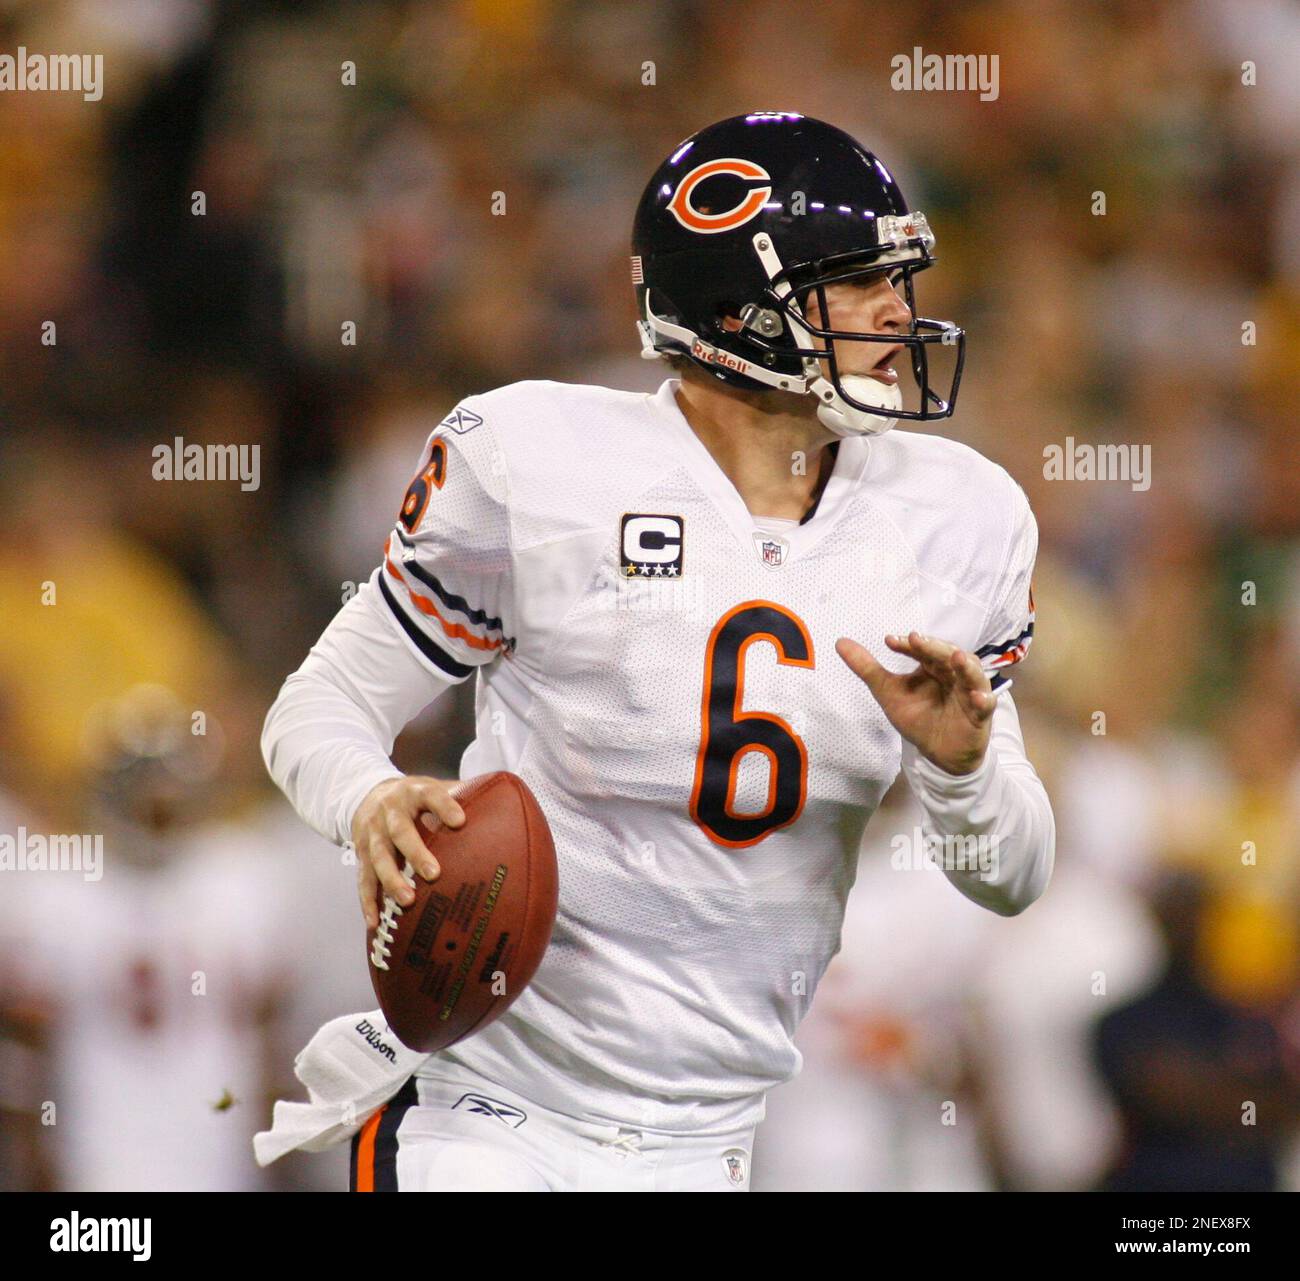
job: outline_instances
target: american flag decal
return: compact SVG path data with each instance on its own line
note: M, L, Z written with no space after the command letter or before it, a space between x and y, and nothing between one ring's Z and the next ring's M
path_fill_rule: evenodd
M631 269L632 283L635 285L640 285L644 283L642 260L639 255L631 256Z

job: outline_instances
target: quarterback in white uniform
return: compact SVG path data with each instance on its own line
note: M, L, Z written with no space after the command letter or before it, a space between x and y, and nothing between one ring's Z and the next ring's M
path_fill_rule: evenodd
M467 397L431 432L376 573L336 617L269 712L262 743L270 772L311 827L357 850L363 913L373 923L377 887L409 902L399 863L437 875L415 826L423 813L455 827L464 820L446 781L400 775L388 757L404 723L455 684L475 678L477 729L460 776L509 769L526 779L550 821L560 865L559 913L549 950L531 985L490 1028L425 1060L383 1110L357 1118L355 1187L402 1189L743 1189L765 1093L800 1069L792 1037L835 950L864 827L901 768L926 813L926 832L978 857L941 859L945 876L973 903L1004 916L1022 911L1046 888L1055 849L1051 807L1025 752L1006 675L1030 644L1036 526L1023 493L1004 471L960 443L892 426L951 414L965 341L960 329L916 316L911 276L932 262L933 235L878 159L836 128L792 113L762 112L721 122L689 138L653 176L635 218L632 267L645 355L670 359L679 373L652 396L537 380ZM956 361L944 397L929 385L941 349ZM894 361L911 370L920 403L907 410Z

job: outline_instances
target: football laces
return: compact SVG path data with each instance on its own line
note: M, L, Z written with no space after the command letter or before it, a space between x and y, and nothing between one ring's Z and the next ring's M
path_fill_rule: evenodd
M370 961L379 970L386 971L390 968L386 960L391 954L391 949L398 918L403 914L403 908L392 895L385 894L383 908L371 948ZM403 866L403 877L411 887L415 889L415 877L408 866Z

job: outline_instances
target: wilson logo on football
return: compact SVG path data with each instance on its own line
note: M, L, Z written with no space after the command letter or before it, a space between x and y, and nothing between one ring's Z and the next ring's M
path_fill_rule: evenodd
M681 225L697 234L712 234L732 230L755 218L772 192L771 179L767 171L753 162L736 158L725 158L705 162L689 172L681 181L667 207ZM718 176L731 176L745 181L751 187L740 203L727 210L702 212L693 202L693 195L702 182Z

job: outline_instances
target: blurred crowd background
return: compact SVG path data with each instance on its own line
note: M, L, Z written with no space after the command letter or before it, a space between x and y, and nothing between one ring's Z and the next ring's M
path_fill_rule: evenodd
M917 280L923 313L958 320L971 335L958 413L941 428L1006 466L1027 491L1040 524L1037 641L1015 687L1029 749L1056 803L1057 875L1045 899L1013 921L979 912L933 872L893 871L889 844L918 820L902 789L871 825L839 955L802 1033L804 1076L773 1093L754 1157L756 1187L897 1189L1300 1188L1300 474L1296 406L1300 341L1300 8L1286 0L991 0L955 6L498 0L261 3L206 0L0 0L0 51L103 53L105 94L0 93L0 832L104 833L106 875L0 872L0 1187L103 1188L343 1187L343 1152L255 1169L247 1140L293 1083L291 1057L324 1018L371 1006L351 867L297 821L264 776L256 741L265 707L343 600L371 571L428 432L462 394L539 376L652 391L668 370L639 360L627 259L632 206L653 167L697 127L743 110L792 109L836 123L882 155L937 232L940 265ZM261 446L261 486L153 480L153 448L175 439ZM923 51L1000 55L1000 94L891 91L891 57ZM1043 447L1067 441L1150 445L1151 486L1044 479ZM419 717L398 745L399 765L451 774L470 725L464 698Z

